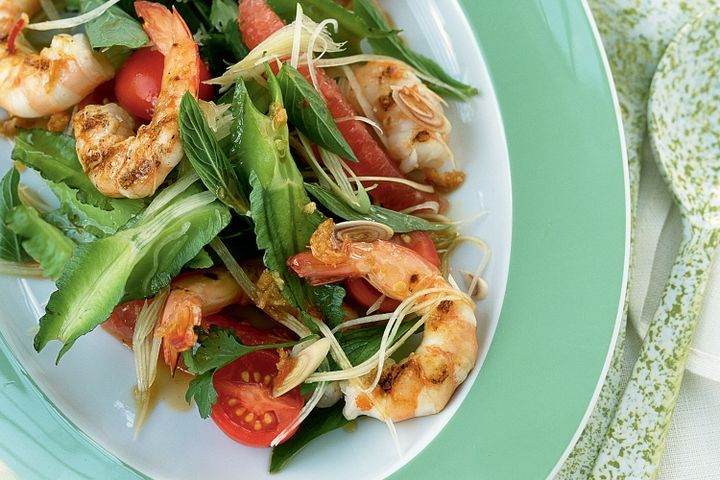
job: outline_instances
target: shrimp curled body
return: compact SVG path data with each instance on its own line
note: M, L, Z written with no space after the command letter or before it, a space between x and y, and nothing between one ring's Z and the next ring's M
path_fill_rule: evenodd
M140 1L135 3L136 13L145 20L144 28L157 48L165 56L162 84L152 120L148 125L141 125L135 135L133 118L117 104L88 105L74 117L73 126L77 142L77 153L84 170L98 189L106 196L113 197L141 198L151 196L184 155L179 132L179 108L182 97L187 91L197 98L199 83L199 58L198 48L186 24L176 10L172 13L160 4Z
M0 106L13 116L25 118L38 118L62 112L74 106L101 84L113 78L115 72L109 62L101 55L95 53L84 34L71 35L61 34L54 37L50 46L37 53L26 47L19 47L12 51L8 43L10 32L21 13L31 14L38 10L40 4L36 1L0 0Z
M193 347L198 339L193 327L200 325L203 318L219 312L225 307L235 304L247 305L251 302L228 271L220 267L206 270L196 270L177 277L172 283L170 292L164 307L160 321L155 329L154 336L162 339L163 356L166 363L174 370L177 364L179 353Z
M387 361L376 387L371 391L366 391L376 377L374 371L356 381L343 381L341 385L346 403L344 413L348 420L363 415L396 421L437 413L445 407L456 389L465 379L475 364L478 350L476 319L472 302L459 293L453 296L428 293L421 300L429 300L436 295L438 302L429 302L425 311L417 311L419 315L428 314L423 339L416 351L400 362ZM288 265L301 277L309 279L313 285L348 277L363 277L386 296L402 301L414 294L430 289L454 290L437 268L412 250L390 242L379 240L370 243L345 241L342 245L333 245L332 234L326 231L332 228L332 222L328 221L319 228L311 242L312 251L298 254L288 261Z
M424 84L411 69L399 62L387 61L372 61L353 68L353 74L356 79L360 92L371 105L372 112L383 128L386 146L392 158L399 163L400 170L405 173L420 168L439 169L449 160L452 161L453 155L448 145L451 129L451 125L444 113L442 100ZM363 111L354 91L348 81L343 81L342 86L346 96L354 100L359 111Z

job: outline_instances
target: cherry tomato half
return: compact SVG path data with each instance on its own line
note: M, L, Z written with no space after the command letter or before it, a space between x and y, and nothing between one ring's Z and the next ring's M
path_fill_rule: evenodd
M435 246L430 236L424 231L409 232L411 233L398 234L393 237L391 241L411 249L436 266L440 267L440 260ZM345 285L351 297L363 307L368 308L375 304L375 303L382 294L363 278L350 278L345 281ZM385 313L394 311L400 304L396 299L385 298L378 309L379 312Z
M268 447L273 439L296 419L304 403L298 387L278 398L272 398L272 382L277 373L276 365L280 358L275 350L261 350L246 355L219 370L214 376L214 386L218 394L218 400L213 407L211 417L219 428L232 439L247 446L260 447Z
M136 321L143 307L145 300L134 300L120 304L115 308L110 316L101 326L115 337L127 345L132 345L132 339Z
M164 57L159 51L153 50L150 46L138 50L129 57L120 69L116 77L115 88L115 94L121 106L137 117L144 120L151 120L155 104L159 95L161 88L164 64ZM210 101L214 96L214 91L212 86L200 83L199 98ZM210 79L210 72L205 62L200 63L200 82Z

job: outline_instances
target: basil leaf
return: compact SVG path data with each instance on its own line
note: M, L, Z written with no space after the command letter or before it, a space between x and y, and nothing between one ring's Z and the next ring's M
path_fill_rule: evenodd
M341 285L329 284L316 287L312 290L316 304L322 312L324 319L332 328L342 323L345 317L345 313L342 308L342 303L346 295L346 291Z
M197 405L201 418L205 418L209 417L212 411L212 406L218 401L218 395L213 384L213 379L214 371L210 371L196 376L189 384L185 397L189 405L193 399Z
M219 144L208 124L196 100L190 93L186 93L181 101L179 117L180 132L186 156L208 190L214 193L217 198L241 215L246 215L249 209L249 203L243 192L235 171Z
M340 156L353 162L358 161L349 145L339 130L324 100L318 91L295 69L288 63L284 63L277 76L277 80L281 89L284 103L290 122L300 131L316 144Z
M344 202L340 200L332 193L315 184L306 183L305 187L308 192L325 207L335 215L345 220L366 220L381 223L386 225L393 229L396 233L405 233L420 230L427 231L444 230L450 227L447 225L430 222L421 218L381 207L373 205L371 205L368 213L364 214L355 210Z
M17 262L26 262L29 258L27 254L22 247L20 240L15 233L7 225L8 217L13 209L20 205L18 193L18 187L20 175L13 165L10 169L0 181L0 258L8 261Z
M379 350L385 328L385 326L371 326L362 328L344 330L335 334L336 338L345 352L352 365L356 366L367 360ZM395 338L398 339L410 330L415 323L413 318L402 323L399 328Z
M375 53L390 56L401 60L415 68L419 71L440 81L443 85L430 83L429 87L438 93L448 95L463 100L478 94L478 90L455 79L445 72L441 66L431 59L410 49L402 40L396 32L388 35L370 36L368 40ZM369 0L353 0L353 11L375 32L387 32L391 30L383 14L374 7Z
M270 467L269 469L270 473L276 473L286 466L291 459L313 440L331 431L344 427L350 423L343 415L344 403L338 403L332 407L323 409L317 408L311 412L292 437L280 445L273 448L271 458Z
M134 50L149 44L149 39L138 21L115 5L99 17L85 24L85 32L93 48L108 48L120 45ZM103 0L82 0L82 13L87 12L105 3Z
M197 374L202 374L219 369L252 352L262 350L291 347L299 342L290 342L253 346L247 346L241 343L233 331L220 328L213 324L208 332L201 331L198 336L198 341L200 345L195 352L187 351L183 352L183 357L189 372Z
M35 209L24 205L19 205L10 213L8 227L21 237L27 239L22 242L22 246L29 255L40 264L44 275L49 278L58 279L66 263L72 255L74 244L60 230L43 220Z

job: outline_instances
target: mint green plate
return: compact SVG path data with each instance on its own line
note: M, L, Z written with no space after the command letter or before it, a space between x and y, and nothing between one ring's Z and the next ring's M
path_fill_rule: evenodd
M384 0L401 26L407 21L419 27L407 29L412 43L483 88L483 96L464 107L453 106L454 147L473 181L454 197L456 218L465 218L485 207L489 214L470 230L490 240L494 255L490 268L491 298L479 307L485 361L441 415L398 425L402 441L410 445L399 460L380 422L362 422L357 433L335 432L302 454L280 478L320 478L336 470L345 472L344 478L385 476L396 470L394 478L522 479L547 477L568 450L592 406L607 365L623 301L626 266L626 189L621 142L611 87L593 28L582 3L562 0L491 1L461 0L478 41L484 64L457 3L449 0ZM59 367L49 367L55 352L37 356L31 352L32 324L50 290L46 283L0 280L0 478L129 479L148 476L172 478L174 472L200 467L222 472L225 465L197 453L200 448L218 450L230 462L242 457L265 462L264 452L239 448L192 412L156 411L136 443L131 440L129 397L132 375L130 354L99 331L81 339ZM363 467L378 461L379 450L393 460L363 476ZM358 447L333 449L359 439L370 439ZM225 474L242 471L249 478L258 476L226 464ZM101 362L110 362L117 367L98 372ZM7 156L7 145L0 144L0 162ZM418 32L436 32L423 41ZM143 472L124 465L119 457Z

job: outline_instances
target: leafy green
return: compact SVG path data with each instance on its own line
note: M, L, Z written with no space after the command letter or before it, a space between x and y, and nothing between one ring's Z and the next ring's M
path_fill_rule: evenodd
M392 33L388 35L369 36L368 40L375 53L390 56L403 61L423 73L438 80L441 83L429 83L430 88L441 94L449 95L463 100L477 94L478 90L455 79L445 72L441 66L431 59L410 49L403 41L397 33ZM353 0L353 10L374 32L387 32L391 30L383 14L371 4L371 0Z
M250 196L251 215L254 221L257 245L264 253L264 263L272 272L276 272L282 280L280 288L292 306L305 310L312 302L312 298L304 281L289 272L286 263L291 256L304 250L312 234L322 220L319 213L308 207L311 203L304 190L302 176L290 153L288 141L288 130L278 82L268 67L268 81L271 99L269 115L264 115L257 109L248 95L244 83L240 81L236 86L232 111L234 119L231 136L236 144L230 156L237 160L242 180L248 182L252 188Z
M28 260L28 256L22 247L21 242L15 232L14 232L6 226L7 218L13 209L21 204L18 195L19 174L13 165L10 169L0 181L0 258L12 262L23 262Z
M233 331L213 325L208 332L201 331L198 336L199 346L194 353L189 351L183 352L183 358L188 369L191 373L200 374L219 369L252 352L262 350L292 347L299 343L295 341L282 343L253 346L246 346L240 341Z
M213 376L216 371L241 357L258 350L292 347L299 342L292 342L254 346L245 346L231 330L223 329L212 325L207 333L201 329L198 335L198 342L200 346L194 351L183 351L183 360L189 371L197 375L190 384L185 398L189 402L194 398L202 419L210 415L212 407L216 402L218 396L213 384Z
M10 214L8 218L8 227L19 236L26 239L22 242L22 246L29 255L40 264L44 275L49 278L58 279L67 261L71 257L74 245L60 230L43 220L35 209L24 205L18 205Z
M233 2L228 0L212 0L210 15L210 21L214 28L219 31L224 31L226 27L234 21L237 21L238 13L238 9L237 2Z
M107 210L120 209L126 209L138 212L145 206L145 200L113 199L105 196L97 190L83 170L77 157L75 141L72 137L39 129L20 132L15 138L15 146L10 157L38 171L44 179L59 183L63 183L77 190L79 201Z
M343 412L344 403L339 403L329 408L313 410L300 426L294 435L289 439L280 445L273 447L270 466L269 472L274 473L279 472L297 454L308 444L313 440L329 432L346 426L351 422L344 417Z
M59 229L68 238L77 243L88 243L97 240L98 237L85 230L84 228L78 226L71 220L69 215L65 213L60 209L57 209L45 215L44 220Z
M211 129L196 100L190 93L186 93L181 101L179 118L181 138L186 156L207 188L217 196L217 198L241 215L246 215L249 209L249 203L243 192L235 171L226 155L220 147Z
M185 268L196 269L203 269L212 267L214 265L214 261L210 255L205 249L201 249L195 257L188 262L185 266Z
M313 288L313 292L315 303L323 314L323 318L330 326L335 327L344 321L345 314L342 308L342 304L346 294L345 290L342 286L333 284L328 284Z
M353 162L358 161L352 150L338 128L329 110L325 101L317 90L293 67L288 63L284 63L277 76L289 120L294 126L316 144L340 156Z
M138 21L115 5L99 17L85 24L85 32L93 48L106 48L120 46L135 49L145 46L149 43L149 39ZM105 3L103 0L82 0L81 9L83 13L91 10Z
M391 228L397 233L405 233L420 230L428 231L443 230L449 228L449 225L430 222L421 218L381 207L373 205L371 205L368 213L364 214L357 211L352 208L344 202L340 200L332 193L315 184L306 183L305 188L312 196L335 215L346 220L363 220L372 221L384 224Z
M198 407L201 418L205 418L209 417L212 411L212 406L218 401L218 395L213 384L214 371L208 371L195 377L189 384L185 397L189 405L193 399Z
M125 203L121 200L116 201L117 208L106 210L80 201L81 194L79 190L73 188L64 183L57 183L49 180L45 181L61 203L59 211L66 215L72 224L96 237L101 238L115 233L138 214L137 203Z
M168 284L187 262L194 258L203 246L210 242L229 222L229 211L209 192L198 192L198 188L187 186L198 177L181 179L158 195L135 224L113 235L91 243L78 245L58 281L58 290L51 295L34 342L35 350L40 351L54 338L64 343L58 356L58 361L81 335L85 334L107 319L115 306L123 300L146 298Z
M379 350L385 326L371 326L362 328L344 330L335 334L336 338L345 352L349 360L354 366L358 365L372 357ZM412 319L402 323L395 338L399 338L410 330L415 323Z

